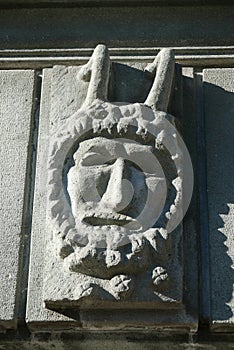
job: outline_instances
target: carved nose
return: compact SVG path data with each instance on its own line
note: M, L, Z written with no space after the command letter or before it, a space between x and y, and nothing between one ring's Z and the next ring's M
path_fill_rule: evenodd
M131 201L133 194L133 189L131 184L129 180L125 178L126 176L126 164L124 158L118 158L115 162L112 167L110 176L108 184L105 192L102 198L102 203L109 207L114 211L119 212L126 208Z

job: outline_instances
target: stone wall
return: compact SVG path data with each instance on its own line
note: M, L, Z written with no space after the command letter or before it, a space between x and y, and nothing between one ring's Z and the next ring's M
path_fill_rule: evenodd
M213 1L145 1L144 5L137 1L42 1L0 1L1 34L0 71L1 180L0 185L0 243L2 254L0 268L1 285L0 290L0 347L4 349L32 348L39 349L97 349L101 348L152 349L157 348L188 349L196 347L220 349L233 346L233 260L234 252L233 231L234 199L233 176L233 123L234 95L233 71L234 67L233 26L234 6ZM176 118L176 125L184 140L190 154L194 171L194 186L192 200L183 221L181 250L177 256L183 269L182 300L181 309L173 312L167 307L163 310L153 307L135 305L131 311L123 305L117 310L112 307L68 308L53 309L45 307L43 287L47 267L49 234L47 205L48 189L47 173L49 149L53 133L68 118L80 108L85 99L88 87L87 81L76 80L80 67L88 62L96 45L101 43L108 46L112 65L108 97L110 101L142 104L154 80L143 73L148 64L153 62L162 47L172 48L175 55L175 74L168 111Z

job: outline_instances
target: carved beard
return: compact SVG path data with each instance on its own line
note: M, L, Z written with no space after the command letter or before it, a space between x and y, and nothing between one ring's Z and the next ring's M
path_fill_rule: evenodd
M100 242L93 240L89 234L89 241L86 245L76 244L73 243L73 250L64 260L65 265L70 271L83 273L91 276L103 278L111 278L115 275L121 273L132 273L134 274L139 273L147 267L150 264L153 251L152 247L144 237L137 237L137 235L131 235L129 238L130 243L119 246L115 248L108 246L101 248L100 246Z

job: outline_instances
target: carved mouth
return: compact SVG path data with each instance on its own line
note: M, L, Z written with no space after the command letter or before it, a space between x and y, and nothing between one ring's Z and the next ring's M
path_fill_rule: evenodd
M90 225L95 226L108 226L112 225L121 226L126 226L126 224L129 229L134 229L136 230L140 228L140 224L135 220L130 217L120 214L112 214L114 215L107 214L105 217L105 214L101 214L97 215L98 214L92 214L94 215L84 217L82 221Z

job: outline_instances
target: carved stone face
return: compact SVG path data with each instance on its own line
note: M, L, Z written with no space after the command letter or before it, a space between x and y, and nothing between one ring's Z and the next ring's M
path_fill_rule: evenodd
M155 222L160 214L165 198L166 189L165 178L161 166L155 157L151 146L144 145L125 139L109 139L101 137L95 138L81 142L78 149L73 155L74 161L74 165L69 171L67 177L68 187L68 193L70 197L72 212L78 226L83 230L94 232L105 241L108 241L107 235L113 244L119 244L122 238L132 232L140 232L152 226Z
M144 76L148 82L151 74L155 76L150 92L144 103L108 102L109 75L111 68L107 48L99 44L88 64L80 68L77 76L79 84L78 95L79 103L83 98L82 79L88 86L88 91L84 102L80 109L70 116L66 114L66 118L61 117L56 106L52 111L54 120L61 120L61 125L52 138L48 177L49 194L47 203L48 209L48 230L51 234L48 243L49 260L47 264L48 273L44 285L46 305L54 309L55 304L64 311L67 306L77 311L76 307L95 308L151 308L156 304L161 309L166 303L169 308L181 307L182 293L182 277L180 262L181 228L178 235L168 235L168 222L170 231L181 216L177 215L182 203L182 190L183 170L181 166L183 159L177 132L170 122L174 118L166 113L173 78L174 62L171 50L162 50L153 63L146 67L148 74ZM111 303L129 298L130 304ZM91 139L80 142L85 136L93 134ZM121 134L130 139L120 139ZM146 85L141 99L148 89ZM109 137L96 137L101 134ZM146 141L154 146L145 145Z

